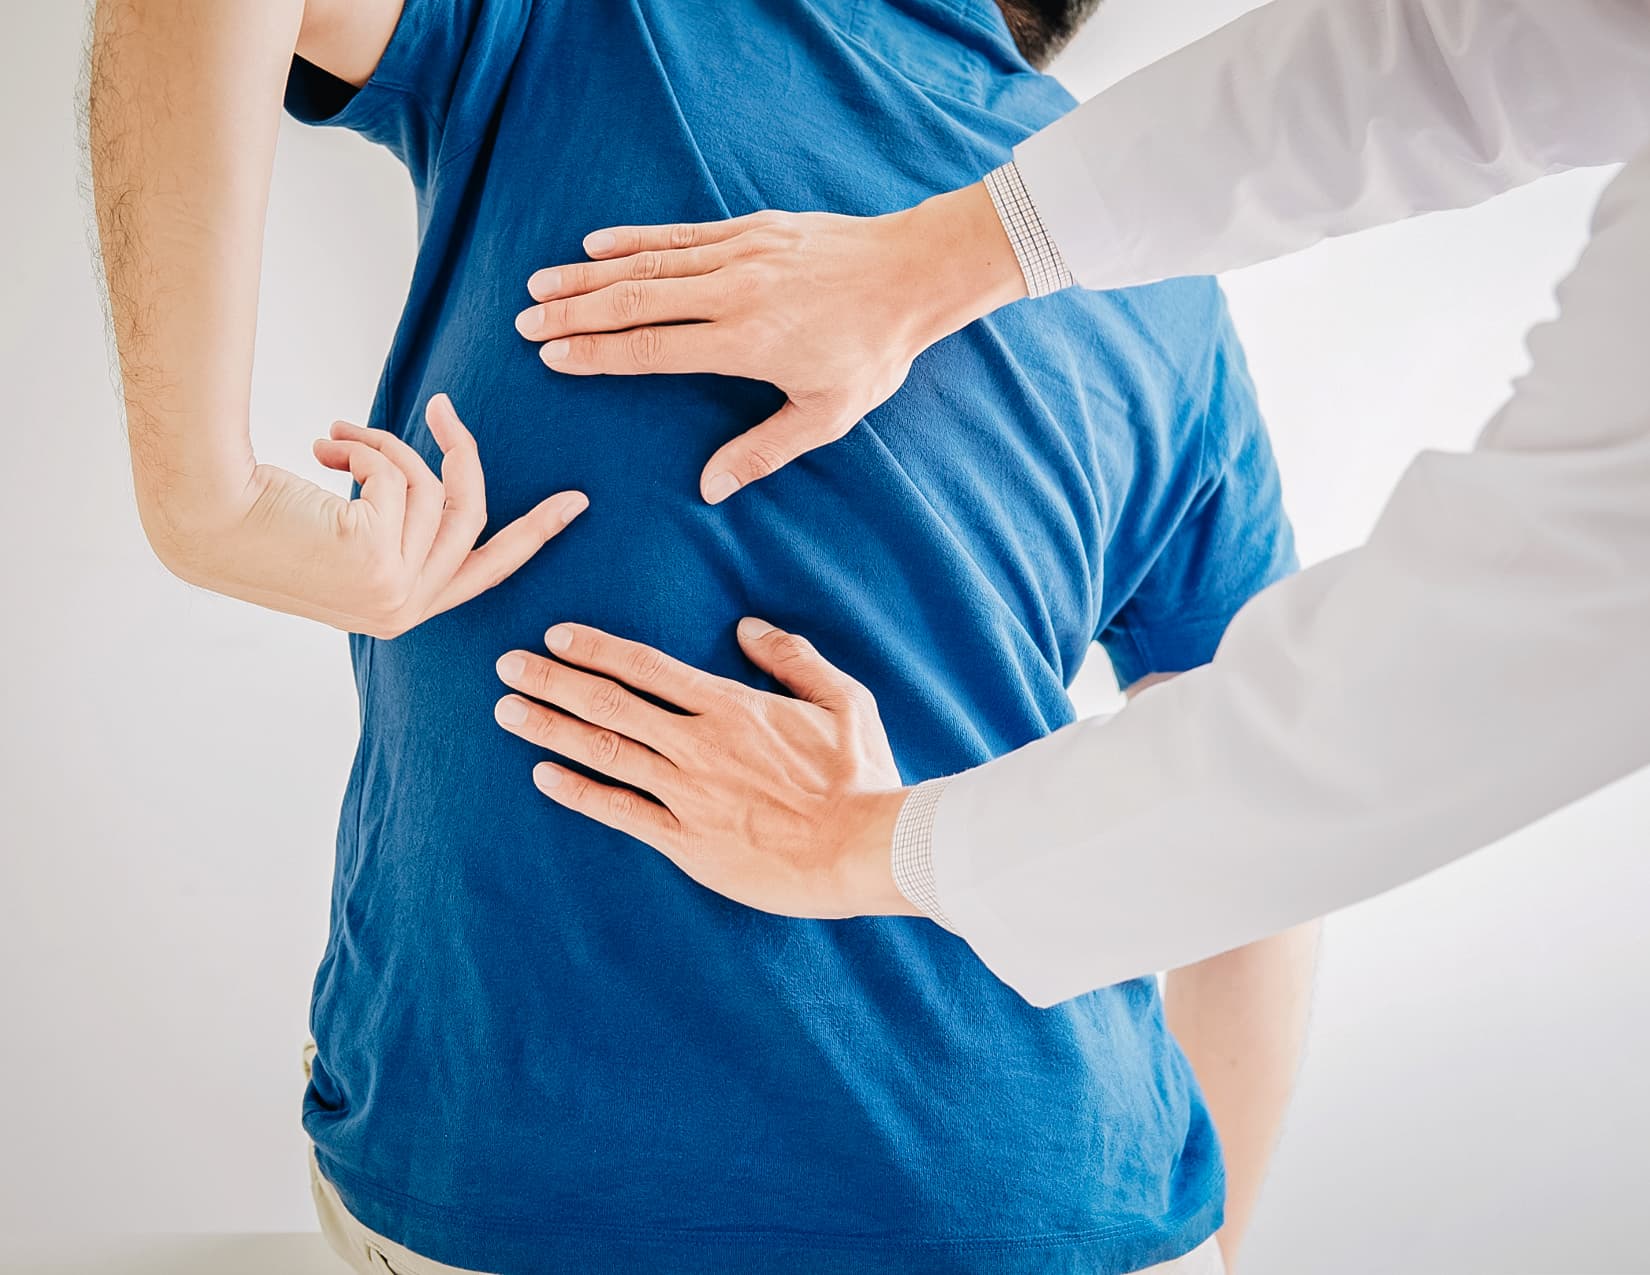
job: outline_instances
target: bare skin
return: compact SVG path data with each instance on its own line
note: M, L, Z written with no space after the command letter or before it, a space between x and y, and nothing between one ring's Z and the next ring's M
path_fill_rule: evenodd
M357 632L390 638L492 586L518 569L588 504L580 492L559 493L475 548L487 519L483 475L474 440L445 396L431 399L426 418L444 457L439 478L412 449L386 433L338 422L314 450L323 467L349 472L361 487L358 499L345 499L296 474L258 462L249 435L249 405L262 242L283 91L294 51L356 84L370 76L394 28L402 0L279 0L251 5L195 0L99 0L94 19L88 134L99 239L127 416L135 491L145 532L159 559L180 578L215 591Z
M1304 1050L1322 923L1314 922L1169 973L1164 984L1166 1021L1193 1067L1221 1141L1227 1174L1225 1222L1218 1239L1229 1271L1235 1271L1289 1105Z

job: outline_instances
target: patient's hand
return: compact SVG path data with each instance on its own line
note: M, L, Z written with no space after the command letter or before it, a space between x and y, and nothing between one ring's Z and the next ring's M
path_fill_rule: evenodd
M522 651L507 653L497 664L501 679L521 694L504 697L496 706L497 720L508 730L620 785L591 779L562 765L543 761L534 769L534 782L552 800L658 848L699 883L749 906L784 915L823 918L916 912L894 885L891 866L892 831L905 795L875 703L867 689L826 662L805 640L748 619L739 628L739 642L752 662L795 692L797 698L770 694L692 668L656 650L578 625L559 624L546 635L553 660Z
M191 583L279 610L317 619L342 629L388 638L477 595L511 575L588 505L581 492L560 492L474 548L487 519L483 476L475 442L444 394L431 399L426 418L444 456L439 480L416 451L390 433L340 423L314 447L316 458L329 468L350 472L361 488L358 499L346 499L285 470L259 465L245 491L218 507L182 518L150 507L151 538L169 568Z
M545 364L566 374L719 373L774 383L790 399L778 414L719 449L702 472L701 493L714 504L815 448L836 440L901 387L915 358L929 346L988 312L1025 295L1025 282L987 192L978 184L889 216L858 218L819 213L763 212L721 223L611 229L590 235L584 245L595 261L540 269L527 283L536 303L515 320L522 337L541 343Z

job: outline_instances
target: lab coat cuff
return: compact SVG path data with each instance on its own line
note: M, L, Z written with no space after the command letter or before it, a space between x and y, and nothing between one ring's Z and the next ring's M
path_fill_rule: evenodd
M1040 217L1036 206L1025 189L1014 163L1009 163L986 175L984 183L1010 243L1031 298L1045 296L1074 286L1075 279Z
M1132 264L1133 250L1108 211L1106 197L1085 159L1079 111L1024 140L1014 151L1014 166L1019 181L1043 229L1076 283L1084 288L1102 290L1143 283Z
M923 914L947 929L952 928L937 896L932 858L932 839L934 811L950 779L942 778L925 782L913 789L904 802L894 828L892 848L892 870L896 886L904 897Z

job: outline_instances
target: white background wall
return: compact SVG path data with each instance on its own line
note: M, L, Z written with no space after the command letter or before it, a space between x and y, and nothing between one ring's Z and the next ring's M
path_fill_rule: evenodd
M308 983L324 937L334 815L353 742L353 695L341 636L184 588L150 560L134 515L77 194L72 99L83 44L81 7L64 0L3 0L0 49L0 365L5 496L0 509L0 1089L0 1235L55 1228L178 1231L294 1230L311 1227L297 1120ZM1332 921L1303 1089L1253 1241L1249 1270L1284 1275L1373 1272L1578 1275L1650 1271L1643 1204L1650 1111L1642 1080L1650 1055L1642 980L1650 959L1643 909L1650 892L1650 784L1642 775L1472 861ZM1521 337L1576 254L1602 175L1579 174L1466 213L1377 233L1230 279L1308 559L1356 544L1407 458L1422 445L1465 446L1524 364ZM404 180L389 158L344 135L284 134L269 234L254 432L263 459L313 471L306 445L335 416L364 418L410 267L413 213ZM1243 0L1112 0L1060 69L1080 96L1237 13Z

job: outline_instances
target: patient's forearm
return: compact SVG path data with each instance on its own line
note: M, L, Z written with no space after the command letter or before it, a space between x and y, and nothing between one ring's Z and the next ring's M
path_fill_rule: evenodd
M255 4L223 4L213 0L99 0L95 16L89 103L89 141L98 230L127 412L135 483L146 528L163 558L241 499L255 469L247 426L262 241L283 88L303 17L304 0L262 0Z
M1296 1078L1304 1041L1320 928L1313 923L1170 973L1165 992L1168 1023L1193 1066L1222 1142L1228 1177L1226 1220L1219 1242L1230 1266L1251 1218Z

